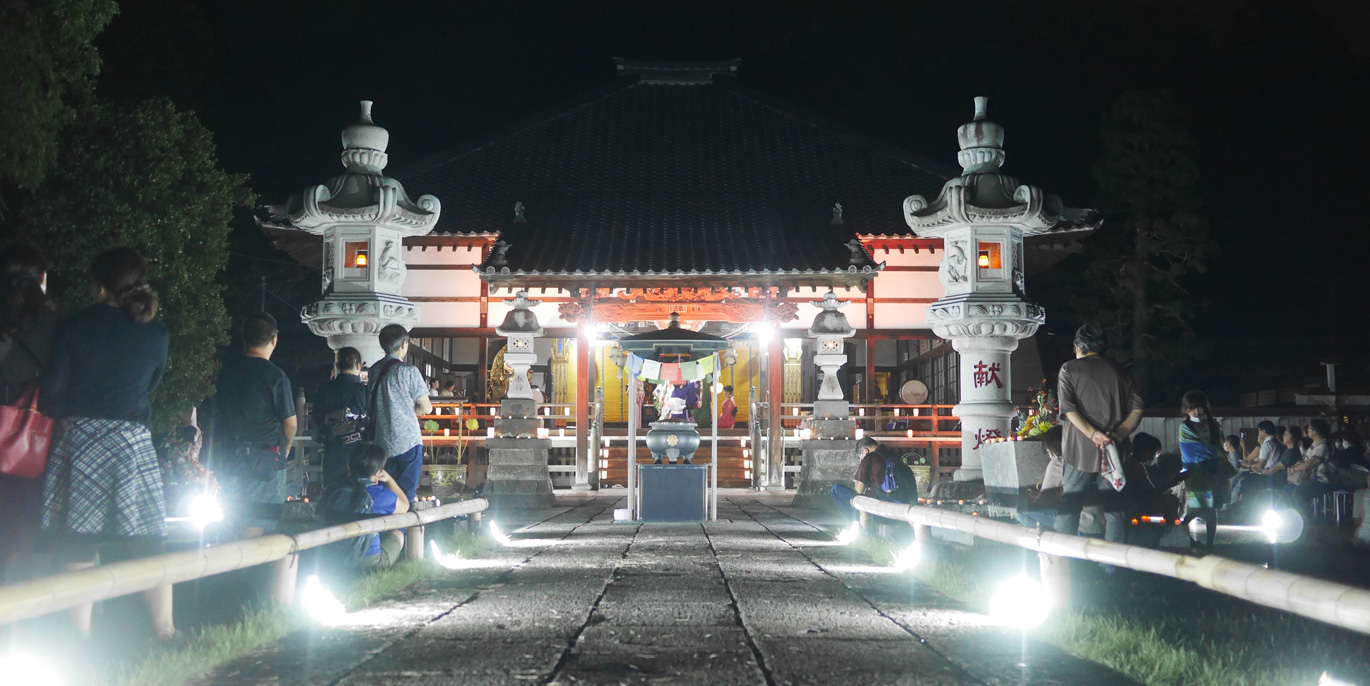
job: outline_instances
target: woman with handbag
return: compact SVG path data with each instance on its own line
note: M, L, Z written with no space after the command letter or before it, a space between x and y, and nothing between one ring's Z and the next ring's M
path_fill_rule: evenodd
M158 308L158 297L148 283L148 264L136 250L122 246L97 255L91 267L93 305L71 315L58 329L50 363L43 377L42 391L59 419L59 435L49 458L41 507L43 532L65 553L66 570L75 571L95 566L101 544L123 544L136 557L157 554L166 534L163 480L150 432L150 395L160 382L166 366L169 336L165 326L153 320ZM168 584L143 593L159 639L170 640L176 635L172 615L172 588ZM82 636L90 635L92 606L88 604L71 609L72 620Z
M15 245L0 250L0 401L16 421L13 430L24 431L31 427L19 426L33 408L39 378L49 359L53 338L59 319L57 310L45 292L47 264L41 253L31 246ZM0 583L10 583L26 577L37 532L43 481L41 477L46 450L40 455L6 455L0 473L0 546ZM3 450L12 450L18 441L3 435Z

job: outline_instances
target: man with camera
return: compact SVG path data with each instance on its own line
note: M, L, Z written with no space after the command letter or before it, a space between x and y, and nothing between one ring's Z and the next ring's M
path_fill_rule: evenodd
M240 529L242 538L258 537L274 526L277 518L272 506L279 506L287 497L286 466L298 426L291 384L284 372L270 361L278 341L278 325L271 315L263 312L249 316L243 323L242 332L245 350L242 356L224 366L216 382L213 467L222 487L225 514Z
M348 474L350 452L361 440L367 419L367 389L361 378L363 360L359 350L345 346L337 352L335 366L337 373L333 378L321 385L313 399L311 416L316 440L323 446L322 476L321 483L325 485Z

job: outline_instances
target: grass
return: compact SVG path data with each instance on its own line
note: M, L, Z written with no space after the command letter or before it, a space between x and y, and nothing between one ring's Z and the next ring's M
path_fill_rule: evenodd
M1255 605L1179 581L1122 570L1109 577L1090 564L1073 563L1074 609L1057 613L1035 636L1080 657L1112 668L1148 686L1284 686L1316 684L1324 670L1341 679L1370 686L1370 637ZM917 573L930 586L980 609L996 582L1016 572L1036 573L1035 555L1013 547L982 541L970 549L943 543L930 546ZM863 538L853 545L877 562L889 562L893 553L887 542Z
M155 649L137 664L115 667L113 676L93 682L95 686L175 686L200 677L225 664L254 652L264 646L308 625L309 620L296 610L249 608L237 621L196 630L186 642L172 649ZM343 581L335 591L340 601L350 610L361 608L412 585L441 568L429 561L412 562L404 561L389 568ZM493 548L493 543L486 535L460 534L438 542L445 552L457 551L464 557L476 557Z

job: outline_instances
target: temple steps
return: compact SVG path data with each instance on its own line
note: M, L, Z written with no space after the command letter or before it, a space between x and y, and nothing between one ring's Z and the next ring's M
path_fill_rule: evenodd
M731 488L744 488L752 485L751 470L745 464L751 458L744 458L742 448L736 444L727 444L721 443L719 447L719 469L718 482L720 487ZM599 460L600 478L601 487L627 484L627 447L622 445L616 445L608 448L608 457L601 456ZM708 465L711 460L709 447L706 441L701 445L691 462L697 465ZM652 464L653 461L645 447L639 447L638 464Z

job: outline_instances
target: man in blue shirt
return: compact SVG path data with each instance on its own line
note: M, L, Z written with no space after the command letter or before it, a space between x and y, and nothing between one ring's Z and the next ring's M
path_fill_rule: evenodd
M392 324L383 328L379 335L379 341L387 356L372 367L369 374L369 388L371 419L375 428L374 440L387 454L385 470L394 476L409 499L414 500L421 472L422 440L418 416L431 414L433 409L428 393L428 387L417 367L404 362L409 347L409 335L402 325Z

